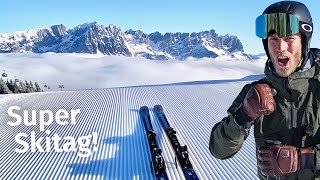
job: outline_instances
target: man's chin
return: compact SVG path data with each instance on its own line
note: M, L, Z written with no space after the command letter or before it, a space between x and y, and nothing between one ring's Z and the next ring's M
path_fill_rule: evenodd
M290 72L289 71L289 70L282 69L282 70L277 69L276 72L279 76L283 77L287 77L292 73Z

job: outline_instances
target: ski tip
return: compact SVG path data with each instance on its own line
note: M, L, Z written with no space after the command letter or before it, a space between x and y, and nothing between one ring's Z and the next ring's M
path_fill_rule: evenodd
M155 105L154 108L156 110L163 111L163 109L161 105Z
M142 106L141 108L140 106L140 111L144 111L148 110L148 107L146 106Z

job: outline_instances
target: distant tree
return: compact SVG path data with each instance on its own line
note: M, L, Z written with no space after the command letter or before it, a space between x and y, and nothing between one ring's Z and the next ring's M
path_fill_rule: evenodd
M28 90L26 90L26 86L21 80L19 83L19 93L24 93Z
M24 93L28 93L32 92L31 89L31 88L30 84L26 81L25 82L26 88L26 92Z
M34 85L35 87L35 92L42 92L41 88L40 87L36 81Z
M19 93L19 86L18 86L16 81L14 81L13 88L14 86L13 90L14 89L13 93Z
M8 78L5 82L1 77L0 79L0 94L5 94L18 93L22 93L39 92L43 92L40 87L38 83L36 81L34 84L30 81L31 82L24 81L26 82L20 81L17 83L18 79L17 82L15 79L14 82L11 78L10 81Z
M10 94L13 92L11 92L6 84L2 79L1 77L0 82L0 94Z
M12 79L8 80L7 78L6 85L12 93L13 91L14 93L14 85Z
M30 91L32 92L36 92L36 91L32 82L30 80L29 86L30 84Z

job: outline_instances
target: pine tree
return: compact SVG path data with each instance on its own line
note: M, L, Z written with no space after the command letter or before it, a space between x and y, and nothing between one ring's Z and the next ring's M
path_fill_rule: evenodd
M36 81L34 85L35 87L35 92L42 92L41 88L40 87Z
M14 92L14 85L12 80L11 79L9 80L7 79L6 85L11 92Z
M0 82L0 94L11 94L12 93L9 89L6 84L2 79L1 77Z
M19 86L18 86L16 81L14 81L13 87L14 85L14 89L13 93L19 93Z
M26 80L25 82L26 88L26 92L24 93L28 93L32 92L31 89L30 85Z
M39 92L43 92L43 91L40 87L38 83L36 82L33 84L30 80L29 84L26 80L25 83L19 80L19 81L14 80L14 82L11 78L10 81L8 78L5 82L1 77L0 79L0 94L4 94L19 93L24 93ZM18 81L19 83L19 84L17 83Z
M28 90L26 90L26 85L21 81L20 80L19 87L19 93L24 93Z
M29 86L30 84L30 91L32 92L36 92L34 86L32 82L30 80Z

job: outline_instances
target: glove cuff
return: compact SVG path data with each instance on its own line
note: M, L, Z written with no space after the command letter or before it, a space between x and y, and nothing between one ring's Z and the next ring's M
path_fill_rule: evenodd
M307 169L315 169L315 150L311 148L301 148L303 149L299 149L300 159L299 166L300 164L300 170Z
M245 112L243 109L242 103L239 108L236 110L235 115L235 119L238 124L243 126L244 127L248 129L251 127L254 122Z

